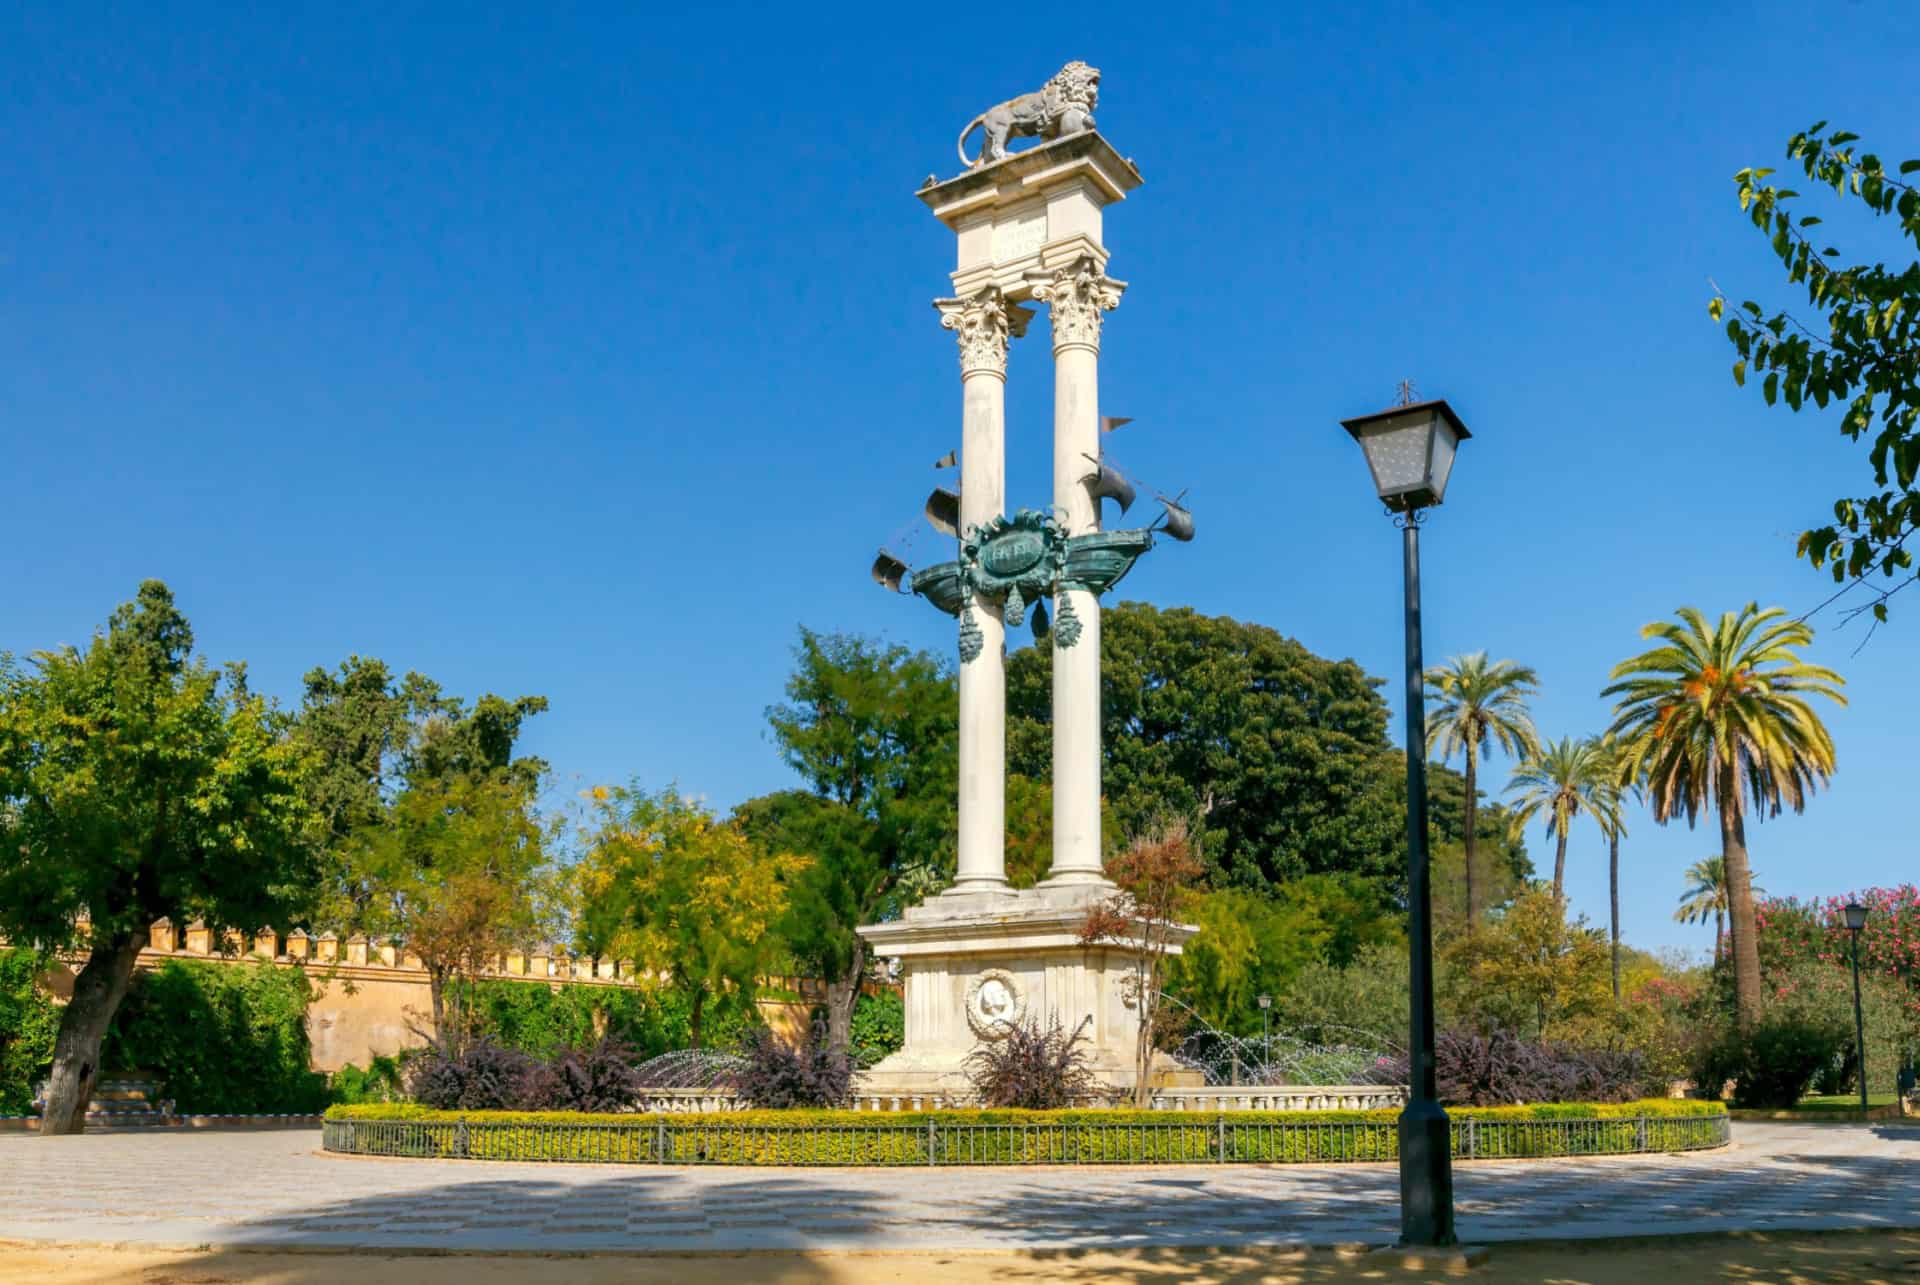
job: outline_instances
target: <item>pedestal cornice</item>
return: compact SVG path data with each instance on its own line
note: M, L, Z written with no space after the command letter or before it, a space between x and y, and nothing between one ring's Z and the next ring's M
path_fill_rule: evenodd
M946 224L957 231L964 220L982 210L1018 201L1065 181L1082 178L1092 182L1110 202L1121 200L1144 181L1136 167L1097 132L1087 131L1066 136L1052 142L1009 155L1006 159L970 170L955 178L923 187L915 194Z

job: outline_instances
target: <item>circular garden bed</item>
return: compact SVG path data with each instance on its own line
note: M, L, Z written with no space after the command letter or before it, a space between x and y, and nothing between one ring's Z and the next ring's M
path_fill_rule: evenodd
M819 1110L742 1111L712 1114L590 1114L441 1111L406 1105L334 1107L323 1122L323 1148L340 1153L399 1157L669 1165L874 1166L1389 1162L1398 1158L1397 1111L1193 1112L1123 1110L875 1112ZM1650 1100L1616 1105L1570 1104L1458 1109L1451 1112L1453 1155L1462 1160L1610 1155L1701 1150L1728 1145L1730 1121L1720 1103Z

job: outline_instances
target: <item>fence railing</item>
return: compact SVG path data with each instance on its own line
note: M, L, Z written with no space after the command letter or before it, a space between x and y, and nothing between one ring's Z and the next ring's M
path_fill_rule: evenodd
M1178 1120L944 1121L937 1116L892 1122L878 1115L872 1123L778 1124L675 1120L670 1114L605 1123L326 1120L322 1147L332 1152L395 1157L676 1165L871 1166L1086 1164L1326 1163L1393 1161L1398 1155L1395 1121L1265 1121L1222 1114ZM1452 1122L1453 1155L1460 1160L1586 1156L1701 1150L1728 1145L1729 1119L1717 1116L1515 1120L1462 1118Z

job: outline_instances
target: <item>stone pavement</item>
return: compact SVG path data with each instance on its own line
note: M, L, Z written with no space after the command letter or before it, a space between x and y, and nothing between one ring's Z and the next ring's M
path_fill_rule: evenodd
M317 1129L262 1132L101 1134L61 1139L0 1135L0 1239L198 1245L304 1246L522 1251L954 1250L1383 1243L1397 1235L1397 1172L1389 1166L1342 1166L797 1170L656 1168L350 1158L319 1154ZM1455 1168L1459 1231L1468 1242L1605 1237L1751 1229L1920 1228L1920 1126L1735 1124L1733 1149L1684 1156L1461 1164Z

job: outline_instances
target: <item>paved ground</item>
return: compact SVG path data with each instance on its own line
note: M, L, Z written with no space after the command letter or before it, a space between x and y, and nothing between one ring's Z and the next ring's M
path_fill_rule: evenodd
M454 1248L468 1251L1009 1250L1389 1242L1397 1233L1397 1171L1379 1166L844 1170L661 1169L349 1158L319 1154L317 1130L93 1135L62 1139L0 1135L0 1239L175 1245ZM1684 1156L1457 1166L1457 1215L1462 1238L1478 1242L1759 1230L1920 1227L1920 1127L1892 1125L1736 1124L1733 1150Z

